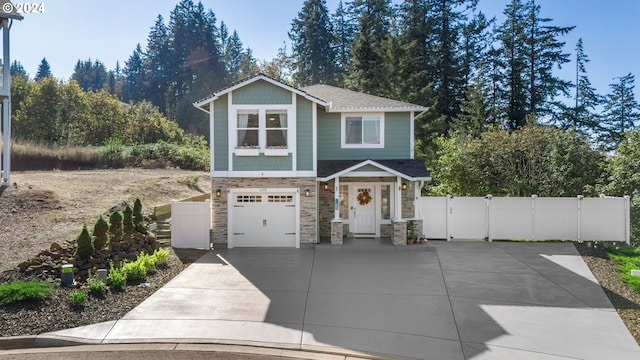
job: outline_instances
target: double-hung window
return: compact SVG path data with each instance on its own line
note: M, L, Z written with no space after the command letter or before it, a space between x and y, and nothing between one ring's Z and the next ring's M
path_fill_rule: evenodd
M238 156L257 156L262 153L267 156L287 156L289 144L288 134L289 126L289 111L286 109L257 107L253 108L236 109L236 125L237 141L234 153Z
M237 149L259 149L259 114L258 110L239 110L237 113L237 134L238 136Z
M341 144L343 148L380 148L384 147L384 118L383 114L346 114L342 115Z

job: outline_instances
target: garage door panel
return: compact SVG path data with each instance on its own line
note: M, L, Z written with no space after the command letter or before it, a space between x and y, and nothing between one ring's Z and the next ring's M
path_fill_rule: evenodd
M278 193L259 194L244 193L235 195L233 209L232 234L234 247L296 247L296 207L294 194Z

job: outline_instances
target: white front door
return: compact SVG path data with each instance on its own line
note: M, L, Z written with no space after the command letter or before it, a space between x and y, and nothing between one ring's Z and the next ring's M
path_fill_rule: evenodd
M353 194L352 200L353 220L353 231L354 235L375 235L377 232L377 223L376 210L375 202L376 204L375 194L376 194L374 185L354 185L350 187L350 194Z

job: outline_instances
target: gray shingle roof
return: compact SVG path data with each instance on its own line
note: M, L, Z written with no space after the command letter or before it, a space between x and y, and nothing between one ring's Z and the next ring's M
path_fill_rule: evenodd
M355 111L427 111L426 107L404 102L367 94L346 89L323 84L318 84L299 89L315 97L323 100L329 104L328 112Z
M430 174L427 169L424 161L416 159L392 159L390 160L370 160L373 162L402 174L409 178L420 179L430 178ZM322 179L330 177L345 170L368 161L367 159L363 160L317 160L317 177Z

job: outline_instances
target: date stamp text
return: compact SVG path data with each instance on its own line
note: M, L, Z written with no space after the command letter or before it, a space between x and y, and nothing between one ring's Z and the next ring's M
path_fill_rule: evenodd
M16 13L25 14L31 14L44 13L46 9L45 8L45 4L41 2L40 3L36 2L29 3L27 2L21 3L19 2L14 4L7 2L2 5L2 12L6 13L10 13L15 11Z

